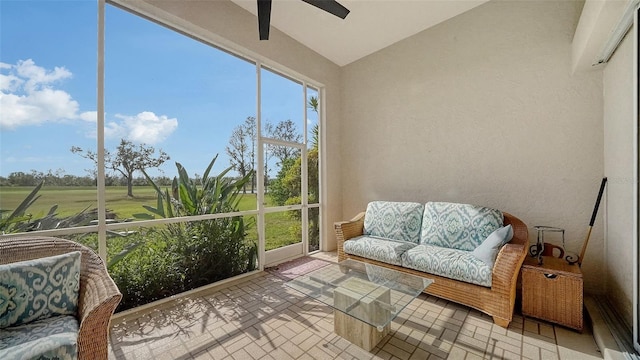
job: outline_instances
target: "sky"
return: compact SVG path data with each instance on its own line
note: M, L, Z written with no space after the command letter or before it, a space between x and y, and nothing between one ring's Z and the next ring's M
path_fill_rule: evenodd
M105 148L113 152L121 138L161 149L171 157L161 168L163 175L175 176L175 162L179 162L192 174L201 174L214 156L220 154L214 170L220 171L230 165L224 150L233 129L248 117L256 115L256 74L255 65L108 4L105 15ZM65 174L86 175L93 166L92 162L70 152L72 145L95 152L97 145L96 113L97 1L18 1L0 0L0 176L7 176L13 172L63 170ZM294 120L301 134L305 116L302 85L262 69L262 119L274 123L288 119ZM307 110L309 129L317 120L317 115Z

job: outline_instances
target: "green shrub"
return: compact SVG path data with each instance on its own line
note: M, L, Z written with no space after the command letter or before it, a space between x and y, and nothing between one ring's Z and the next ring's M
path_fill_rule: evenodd
M124 251L132 244L142 244L110 266L110 272L123 294L123 299L117 311L120 311L254 270L257 264L257 244L245 240L246 233L251 224L247 224L241 215L217 219L168 224L152 229L147 229L126 238L110 240L111 253L115 254ZM158 196L156 207L144 206L152 215L166 218L238 211L241 189L250 180L252 173L238 180L233 180L226 176L230 168L211 178L209 173L217 157L211 162L198 184L191 179L182 165L176 162L179 176L174 178L171 189L162 190L147 176L148 181L155 187ZM151 218L150 214L135 214L139 218Z

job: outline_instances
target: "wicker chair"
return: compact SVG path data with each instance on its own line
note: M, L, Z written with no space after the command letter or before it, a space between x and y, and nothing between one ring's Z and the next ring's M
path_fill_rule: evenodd
M90 248L68 240L50 237L10 237L0 239L0 264L4 264L57 255L80 250L82 254L81 260L80 283L77 318L79 323L78 346L78 359L108 359L108 336L110 319L122 296L113 280L109 275L102 259Z

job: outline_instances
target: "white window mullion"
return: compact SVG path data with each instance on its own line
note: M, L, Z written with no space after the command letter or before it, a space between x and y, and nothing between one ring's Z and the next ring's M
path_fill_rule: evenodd
M105 0L98 0L98 27L97 31L98 35L97 44L97 143L97 155L98 159L97 168L97 185L98 207L98 251L99 255L103 260L107 261L106 224L105 168L104 117L104 66L105 22Z
M318 122L318 198L319 208L318 213L319 235L319 251L326 251L326 243L324 240L324 220L325 216L324 212L326 208L326 194L325 187L327 183L326 178L327 171L326 171L324 159L326 158L325 149L326 134L325 129L326 120L325 116L326 112L325 101L324 102L326 96L324 88L318 88L318 111L319 109L317 124Z
M637 6L634 12L633 45L634 49L633 70L634 105L633 116L634 122L633 141L634 173L635 179L633 189L633 218L635 219L633 227L633 236L634 240L633 245L634 262L633 281L634 286L633 297L633 345L636 351L640 353L640 314L639 310L640 288L640 245L638 244L640 241L640 191L639 187L640 171L640 103L640 71L640 10Z
M307 255L309 251L309 227L308 204L308 146L309 141L308 136L308 127L307 120L308 116L307 99L307 86L306 82L303 82L303 141L304 145L301 150L301 191L302 213L301 211L302 229L303 255Z
M265 241L265 215L264 210L265 206L264 193L264 145L262 140L261 121L261 63L256 60L256 85L257 89L256 94L256 130L255 132L257 148L257 171L255 175L256 179L257 203L258 216L257 217L257 224L259 247L258 245L259 261L259 269L264 270L266 246Z

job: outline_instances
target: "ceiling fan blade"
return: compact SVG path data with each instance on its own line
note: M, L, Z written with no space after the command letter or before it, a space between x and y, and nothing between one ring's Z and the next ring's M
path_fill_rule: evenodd
M259 34L260 40L269 40L270 20L272 0L257 0L257 10L258 16Z
M301 0L307 3L323 10L343 19L348 15L350 11L345 7L334 0Z

